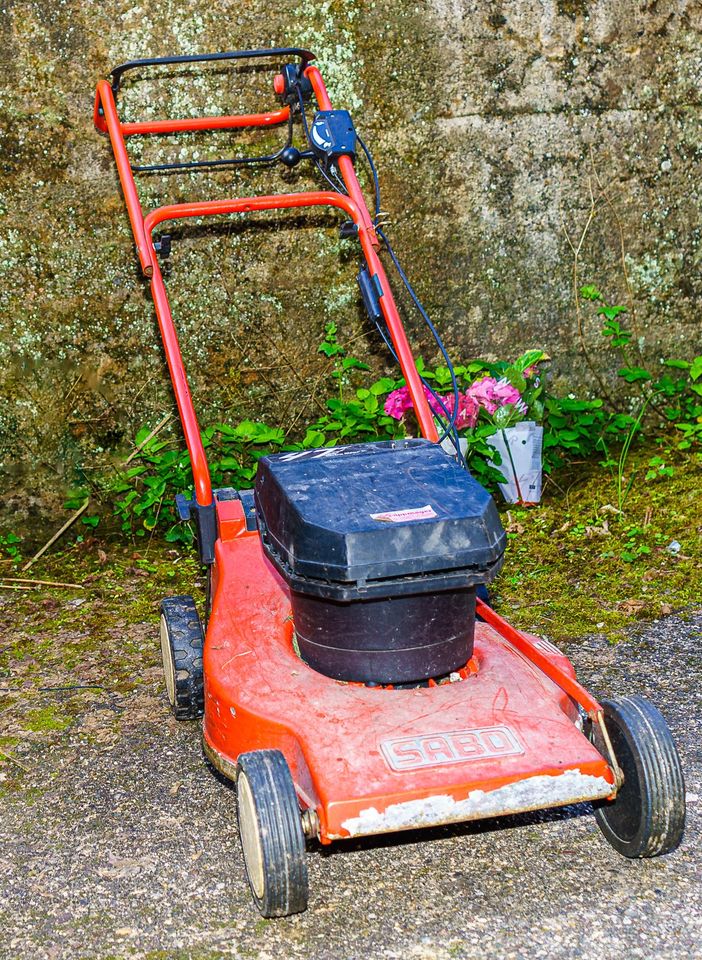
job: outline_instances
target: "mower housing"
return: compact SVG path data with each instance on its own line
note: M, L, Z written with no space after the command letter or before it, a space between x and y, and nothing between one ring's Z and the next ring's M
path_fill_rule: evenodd
M438 445L421 438L283 453L260 459L255 486L255 500L263 550L290 587L296 641L302 658L315 670L339 680L384 684L412 683L439 677L465 666L472 653L475 613L475 588L492 580L502 564L506 537L493 502L486 490Z

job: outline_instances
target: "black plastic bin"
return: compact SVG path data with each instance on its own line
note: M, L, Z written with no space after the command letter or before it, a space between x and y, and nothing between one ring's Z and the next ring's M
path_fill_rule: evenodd
M355 445L274 455L260 459L254 493L264 551L290 585L296 637L301 657L313 668L335 679L386 684L415 682L446 674L463 666L472 654L475 612L475 585L488 582L500 570L506 537L491 496L437 444L417 439Z

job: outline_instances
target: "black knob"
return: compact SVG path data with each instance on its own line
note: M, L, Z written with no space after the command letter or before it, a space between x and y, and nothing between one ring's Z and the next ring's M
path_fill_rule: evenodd
M280 160L286 167L291 168L295 167L299 163L302 158L301 152L296 148L292 146L289 146L284 149L280 155Z

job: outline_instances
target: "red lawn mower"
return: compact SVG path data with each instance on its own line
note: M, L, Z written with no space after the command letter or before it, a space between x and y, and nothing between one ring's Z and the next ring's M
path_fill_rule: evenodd
M194 498L177 498L180 517L193 522L210 585L206 634L192 597L168 597L161 607L161 643L169 701L177 719L203 718L204 753L215 768L236 783L238 821L248 881L263 917L290 915L307 907L306 838L325 844L350 838L490 817L589 801L605 838L626 857L649 857L673 851L683 836L685 814L684 778L674 742L660 712L637 695L599 703L577 682L572 664L551 642L515 630L485 603L485 586L501 567L506 539L493 500L464 467L451 410L437 418L432 412L378 251L384 248L421 313L431 326L381 228L378 180L371 156L347 111L333 108L312 52L278 48L139 60L120 65L98 85L93 122L111 141L142 270L150 286L193 472ZM399 365L411 395L423 438L285 452L260 459L253 490L213 489L159 262L171 245L168 235L152 236L166 222L250 212L321 206L341 212L340 235L360 247L359 289L365 308ZM124 73L137 70L161 73L174 65L243 62L270 68L278 105L264 113L122 123L116 105ZM325 182L325 190L173 204L143 213L133 175L249 164L288 167L311 162ZM259 127L287 131L281 149L264 156L132 166L125 143L129 137ZM370 214L354 168L360 149L369 165L376 191L375 214ZM453 438L454 456L437 441Z

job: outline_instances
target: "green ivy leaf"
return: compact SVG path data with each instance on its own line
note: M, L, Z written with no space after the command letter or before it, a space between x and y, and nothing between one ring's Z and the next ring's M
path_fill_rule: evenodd
M652 379L651 373L640 367L623 367L618 370L618 375L629 383L648 381Z

